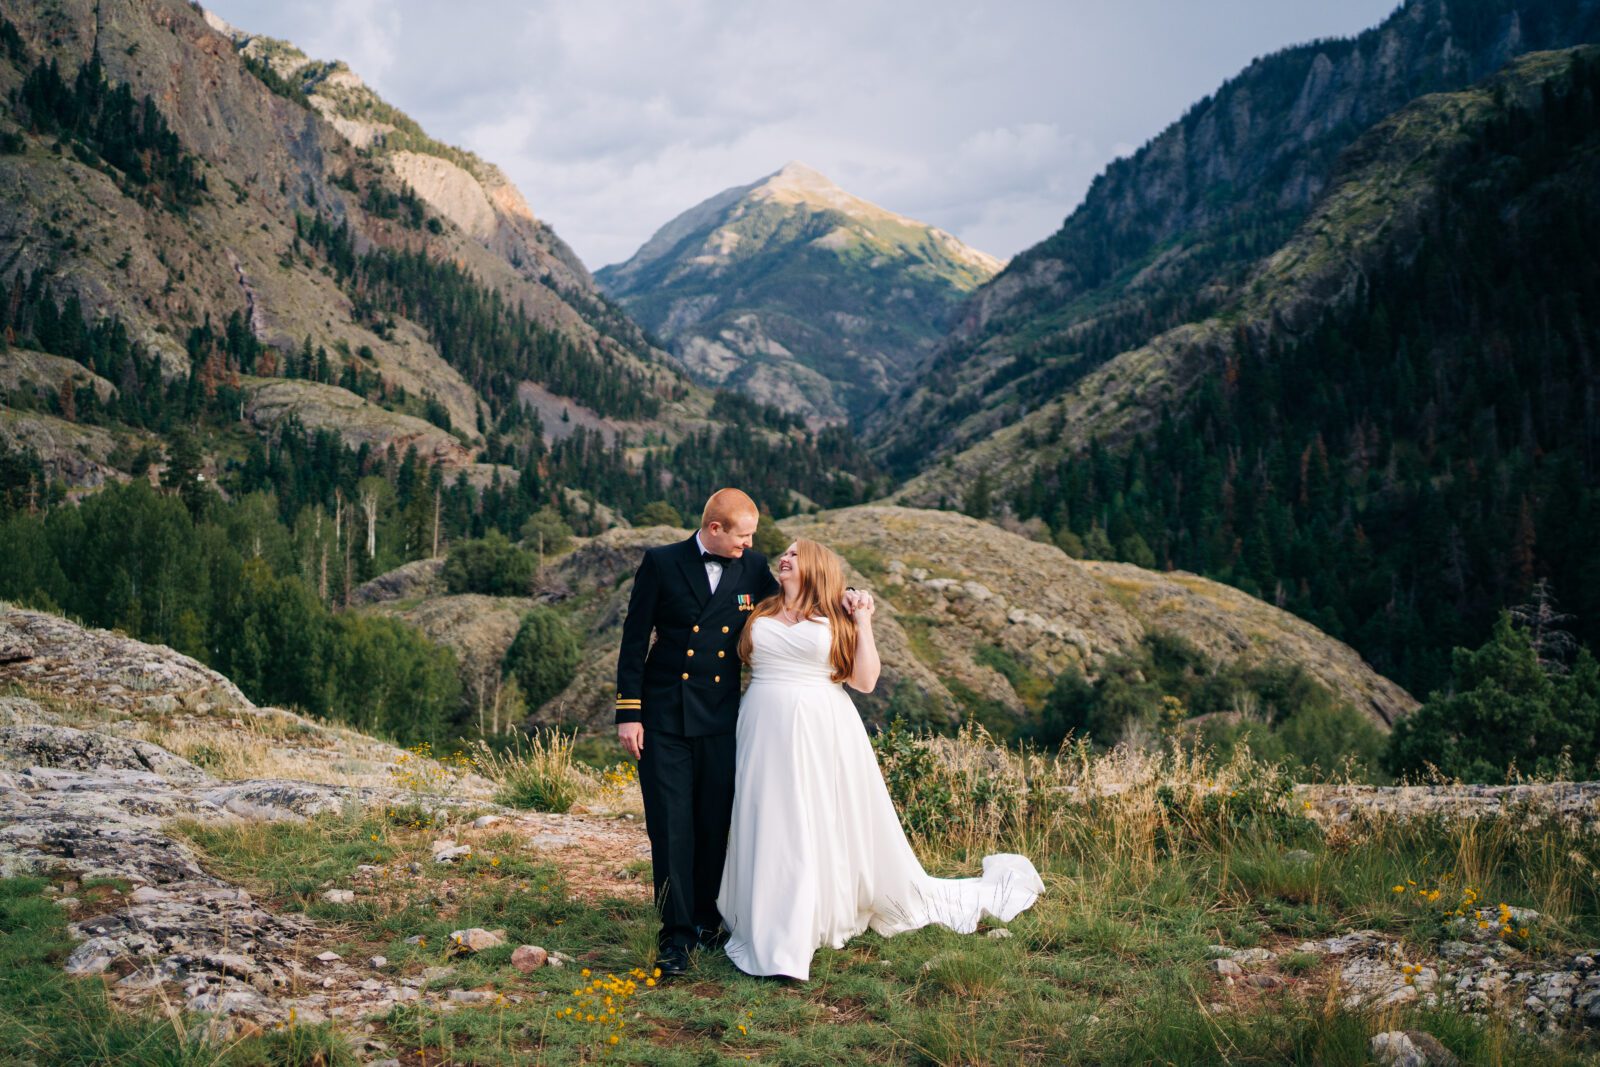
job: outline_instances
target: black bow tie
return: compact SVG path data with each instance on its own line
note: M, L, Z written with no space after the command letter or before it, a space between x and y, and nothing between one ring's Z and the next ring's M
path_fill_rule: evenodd
M703 563L716 563L720 565L726 565L732 562L731 557L722 556L706 551L702 551L701 556Z

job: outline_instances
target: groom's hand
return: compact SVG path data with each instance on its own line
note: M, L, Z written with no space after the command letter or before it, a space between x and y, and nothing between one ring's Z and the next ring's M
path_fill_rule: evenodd
M644 731L642 723L635 722L617 724L617 730L618 738L626 752L636 761L641 759L644 745Z

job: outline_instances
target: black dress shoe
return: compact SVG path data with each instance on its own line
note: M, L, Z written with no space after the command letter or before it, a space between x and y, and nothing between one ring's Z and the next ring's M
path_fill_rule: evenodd
M726 928L719 927L696 927L696 940L697 946L703 949L712 950L720 949L728 942L730 935Z
M687 972L689 965L689 954L686 948L674 945L660 949L658 954L656 965L663 977L681 976Z

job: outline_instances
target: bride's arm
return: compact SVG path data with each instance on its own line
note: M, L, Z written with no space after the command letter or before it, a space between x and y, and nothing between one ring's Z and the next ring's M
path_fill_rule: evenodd
M872 623L875 605L870 594L863 592L859 594L852 614L858 628L853 673L846 683L861 693L871 693L880 677L881 663L874 637Z

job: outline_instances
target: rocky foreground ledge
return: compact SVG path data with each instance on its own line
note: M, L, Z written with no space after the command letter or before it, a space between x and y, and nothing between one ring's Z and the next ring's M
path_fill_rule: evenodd
M450 863L484 834L516 834L521 846L560 866L575 897L644 899L649 891L637 868L649 851L640 821L592 814L552 815L513 812L493 804L490 782L461 775L448 795L417 796L396 772L411 755L370 738L252 703L225 678L172 650L81 627L54 616L0 606L0 766L0 874L49 873L81 943L65 963L69 973L105 976L118 1000L206 1014L214 1031L226 1035L285 1021L331 1019L358 1035L397 1004L420 1003L441 1011L462 1010L493 994L452 987L450 967L398 975L380 958L347 961L331 950L337 932L303 914L273 912L244 889L207 872L171 826L285 820L419 802L450 810L459 828L433 848L434 863ZM1432 959L1412 960L1393 936L1365 930L1293 946L1232 950L1218 945L1212 967L1220 986L1273 988L1278 956L1290 952L1329 960L1348 1006L1383 1008L1418 1000L1478 1011L1493 1003L1534 1029L1600 1028L1600 976L1595 952L1536 960L1504 943L1465 929ZM1298 795L1316 819L1333 824L1372 814L1470 816L1518 810L1593 826L1600 822L1600 783L1556 783L1505 787L1304 787ZM355 903L408 870L363 866L351 883L325 889L329 901ZM529 965L562 965L560 954L527 952ZM89 892L93 879L113 879L125 889ZM461 931L464 940L493 943L494 931ZM374 1037L368 1055L385 1051Z

